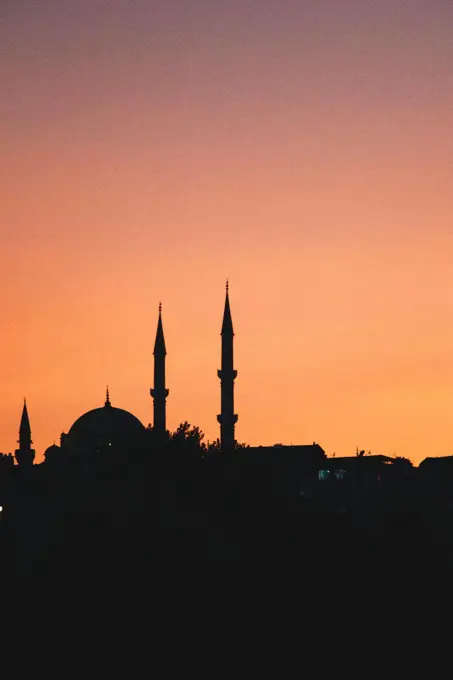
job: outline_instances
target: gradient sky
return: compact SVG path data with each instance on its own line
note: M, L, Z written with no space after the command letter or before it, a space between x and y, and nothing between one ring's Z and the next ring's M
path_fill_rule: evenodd
M453 455L453 4L448 0L5 0L0 3L0 256L1 260L0 451L14 451L23 397L27 398L38 463L44 450L84 412L103 404L106 382L110 388L112 404L130 410L146 424L152 419L152 352L160 298L168 353L168 426L173 430L183 419L200 426L210 440L218 437L220 334L225 278L229 277L236 346L237 439L252 444L319 442L329 454L353 455L357 446L376 453L404 455L417 462L427 455Z

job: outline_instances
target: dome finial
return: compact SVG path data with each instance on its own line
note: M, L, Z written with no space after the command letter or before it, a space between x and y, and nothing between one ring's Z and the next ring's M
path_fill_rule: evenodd
M107 384L106 391L106 398L105 405L106 407L111 406L110 398L109 393L109 389Z

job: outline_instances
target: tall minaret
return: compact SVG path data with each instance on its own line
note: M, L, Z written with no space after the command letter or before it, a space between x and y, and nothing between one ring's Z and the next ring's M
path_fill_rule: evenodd
M229 452L233 450L235 441L235 424L238 419L238 415L234 413L234 381L238 372L234 370L233 353L233 342L234 334L229 301L229 287L227 280L226 287L226 294L221 336L222 355L221 362L222 369L218 371L218 376L221 381L221 414L216 417L220 425L220 434L221 450L224 452Z
M33 464L35 452L31 447L32 443L31 436L31 428L27 408L26 401L24 398L24 402L19 431L19 447L15 452L15 457L19 466L29 466Z
M159 313L157 330L153 355L154 355L154 388L149 390L154 402L154 412L153 429L157 432L162 434L166 432L166 401L169 391L165 386L165 373L166 349L162 321L162 305L160 302L159 307Z

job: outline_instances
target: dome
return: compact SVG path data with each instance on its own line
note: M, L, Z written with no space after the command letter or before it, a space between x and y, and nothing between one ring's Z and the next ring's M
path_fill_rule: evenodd
M61 452L61 448L58 446L54 444L53 444L47 448L44 453L44 458L47 463L50 460L54 460L59 457L59 456Z
M60 447L54 444L53 444L47 448L44 453L45 457L47 455L51 455L57 453L61 450Z
M144 433L145 429L141 422L132 414L125 410L111 406L108 398L104 407L94 409L84 414L76 420L64 438L64 446L76 451L97 451L108 446L123 447L129 445Z

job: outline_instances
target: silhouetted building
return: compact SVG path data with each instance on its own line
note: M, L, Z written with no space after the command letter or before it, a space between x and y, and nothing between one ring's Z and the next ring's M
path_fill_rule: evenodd
M6 454L2 453L0 453L0 475L9 470L14 466L14 458L12 454L10 453Z
M54 443L45 450L44 454L44 458L45 462L51 462L58 461L61 455L62 450L60 446L58 446Z
M106 399L103 407L91 410L84 414L76 420L68 432L61 435L61 453L80 455L93 454L106 451L110 448L116 450L126 450L133 444L139 441L146 431L142 423L131 412L111 406L109 392L107 387ZM55 455L57 446L50 451L46 450L48 454Z
M441 487L449 490L450 494L453 490L453 456L444 456L442 457L427 457L419 464L418 473L420 479L436 487Z
M264 465L270 467L274 470L291 478L292 477L297 484L304 478L308 476L316 478L319 470L324 466L326 458L325 452L320 445L314 442L312 445L289 445L277 444L269 446L248 447L237 453L245 457L250 464L257 468Z
M167 431L166 416L166 401L170 391L166 386L166 346L162 318L162 306L159 302L157 327L153 352L154 362L154 383L150 391L153 401L153 436L146 439L147 428L129 411L112 406L108 389L103 407L92 409L78 418L67 433L62 432L59 447L54 443L46 449L44 456L46 462L55 461L68 456L89 455L111 451L132 450L143 443L160 442ZM221 369L217 371L221 382L221 411L217 418L220 425L220 450L231 455L236 448L235 426L239 416L234 412L234 386L237 373L234 367L234 334L229 295L229 286L227 280L221 334ZM253 460L257 463L267 462L296 472L317 470L326 456L318 444L298 446L248 447L238 452L246 463ZM35 452L31 447L31 433L26 404L24 404L20 433L20 445L15 455L19 465L32 464Z
M154 387L149 391L153 398L154 408L154 414L153 427L156 432L161 435L166 432L166 402L169 392L165 385L165 373L166 351L162 320L162 305L159 303L159 315L153 355L154 355Z
M318 477L319 481L331 485L339 482L346 481L358 487L372 487L391 480L401 479L412 474L413 468L409 460L381 455L374 454L370 455L361 455L326 458L323 466L319 471Z
M144 440L146 429L137 417L126 410L111 406L109 391L107 386L105 403L103 407L94 409L84 414L76 420L68 432L61 435L60 446L54 444L46 449L44 456L46 462L52 462L69 455L90 455L111 450L124 452L141 444ZM158 321L154 349L154 386L150 391L154 401L154 428L158 434L166 433L166 401L169 391L165 386L165 372L166 350L162 320L162 307L160 303Z
M425 474L436 475L447 475L453 477L453 456L444 456L440 457L428 457L422 460L419 465L419 469Z
M19 466L26 467L33 465L33 463L35 456L35 451L32 447L31 430L27 407L25 398L24 402L19 431L19 447L15 452L15 457Z
M220 427L220 434L221 450L228 453L234 449L235 439L235 425L238 419L238 415L234 413L234 381L237 376L237 372L234 368L233 348L234 334L229 299L228 281L226 287L226 294L224 312L221 333L222 343L221 370L218 371L218 376L221 381L221 412L217 417Z

